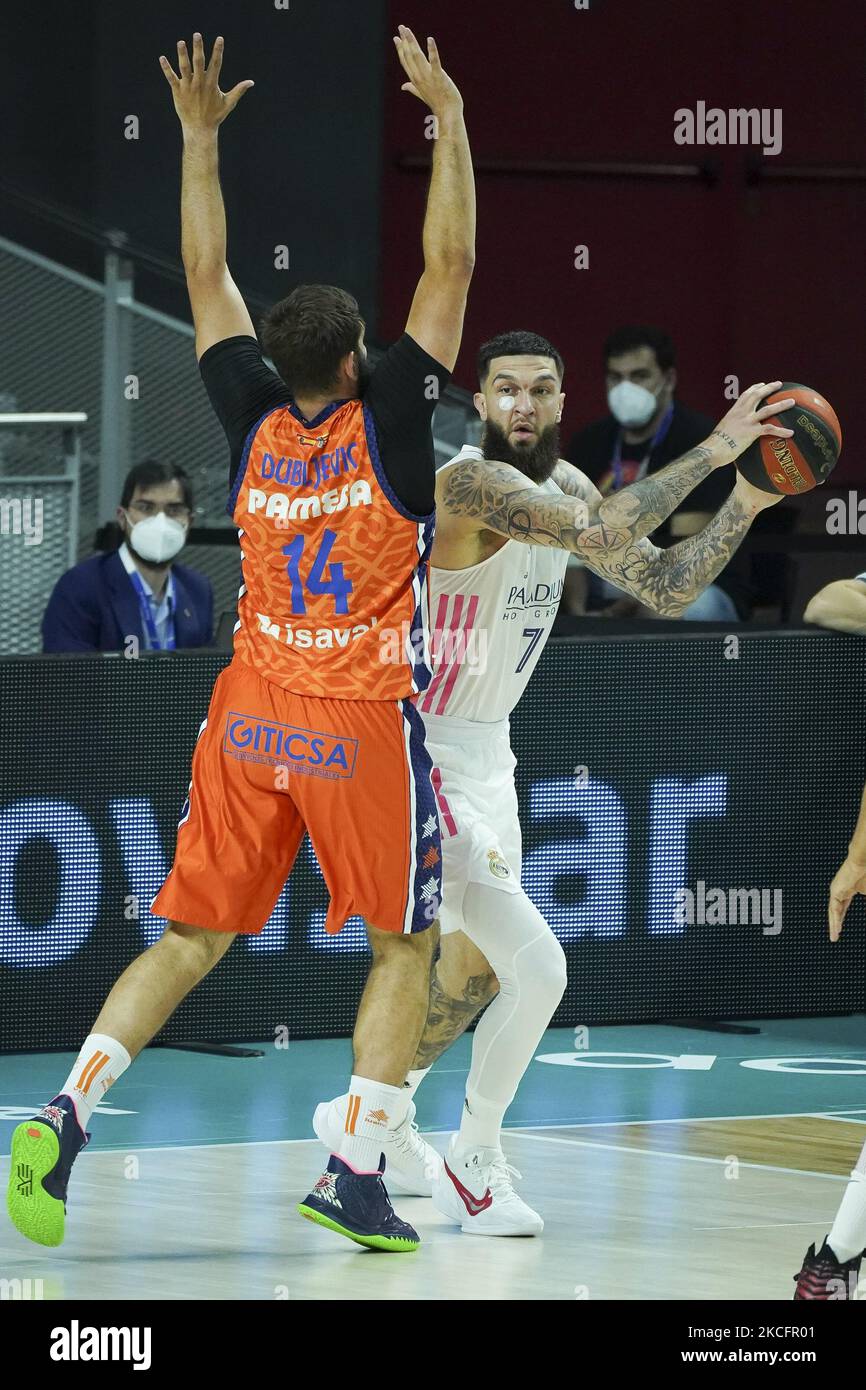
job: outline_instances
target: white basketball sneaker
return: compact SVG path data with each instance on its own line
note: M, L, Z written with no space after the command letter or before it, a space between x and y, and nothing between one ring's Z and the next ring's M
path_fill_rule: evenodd
M488 1148L458 1154L456 1147L458 1136L452 1135L440 1176L433 1189L433 1200L436 1208L461 1226L463 1232L488 1236L529 1236L542 1233L544 1224L542 1218L519 1197L513 1188L513 1179L522 1177L506 1160L500 1149Z
M387 1188L394 1187L405 1195L430 1197L442 1166L442 1157L422 1137L415 1122L416 1106L410 1102L405 1119L394 1129L383 1134L382 1148L386 1161L384 1177ZM333 1101L319 1104L314 1113L313 1130L329 1152L339 1152L340 1139L344 1132L346 1108L346 1097L342 1096Z

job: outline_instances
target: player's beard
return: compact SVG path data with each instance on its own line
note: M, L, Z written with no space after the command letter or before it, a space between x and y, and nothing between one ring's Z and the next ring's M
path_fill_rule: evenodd
M485 459L502 462L512 465L536 483L544 482L551 476L560 456L560 433L558 425L554 423L545 428L531 447L515 447L511 445L505 432L494 422L487 419L481 443L481 449Z

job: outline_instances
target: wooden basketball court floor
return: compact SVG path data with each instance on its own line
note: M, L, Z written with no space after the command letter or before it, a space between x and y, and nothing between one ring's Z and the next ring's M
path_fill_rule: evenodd
M533 1239L486 1239L460 1233L426 1199L394 1197L397 1210L416 1225L423 1242L417 1253L387 1256L364 1250L299 1218L293 1209L320 1172L323 1152L308 1127L314 1104L344 1089L351 1055L345 1040L256 1043L264 1057L229 1058L169 1049L148 1049L113 1089L91 1123L94 1138L73 1169L66 1241L53 1251L30 1244L3 1218L0 1224L0 1281L28 1280L44 1299L295 1300L604 1300L615 1299L788 1300L805 1246L827 1233L847 1176L866 1137L866 1016L763 1022L754 1036L664 1026L592 1027L578 1052L571 1029L548 1031L508 1118L507 1157L524 1174L518 1190L545 1216L545 1234ZM0 1177L5 1191L11 1128L54 1094L71 1067L73 1053L37 1053L0 1057ZM437 1063L418 1095L418 1123L440 1149L459 1115L469 1050L466 1037Z

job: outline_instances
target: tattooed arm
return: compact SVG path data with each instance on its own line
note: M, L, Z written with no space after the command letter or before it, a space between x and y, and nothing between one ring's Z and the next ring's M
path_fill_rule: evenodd
M763 422L794 401L790 399L758 409L759 400L782 383L756 383L743 394L705 442L663 469L605 498L594 488L580 496L567 487L565 497L543 492L516 467L495 461L471 459L455 464L447 471L444 491L436 501L449 518L460 520L479 531L488 531L527 543L566 549L578 554L591 547L602 563L609 555L618 559L657 528L713 469L732 461L762 434L788 437L794 432ZM553 477L563 486L559 475L568 465L559 463Z
M539 544L576 551L587 528L617 548L636 542L654 531L713 469L728 464L727 445L710 437L706 443L698 446L656 474L604 498L596 490L590 503L584 496L577 502L542 491L522 472L511 465L483 460L468 460L454 465L448 472L445 492L440 504L451 518L477 519L480 528L531 544Z
M637 513L635 524L608 525L601 517L602 496L587 477L561 460L552 474L565 496L552 495L531 484L519 470L503 464L472 460L454 465L446 474L445 495L439 505L450 517L475 518L481 528L524 542L570 550L592 570L664 616L678 616L713 580L727 564L759 511L781 500L781 495L761 492L739 475L730 497L703 530L667 549L657 547L639 530L643 514Z
M759 491L738 472L734 491L704 529L663 550L646 539L617 546L615 538L601 527L589 527L582 533L577 552L588 568L627 592L664 617L678 617L721 573L759 512L782 501L780 493ZM583 481L595 491L588 479Z

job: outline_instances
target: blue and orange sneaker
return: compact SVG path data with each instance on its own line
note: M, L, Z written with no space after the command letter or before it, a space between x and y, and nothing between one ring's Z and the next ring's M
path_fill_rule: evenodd
M73 1101L66 1095L57 1096L34 1117L18 1125L12 1135L10 1172L7 1196L7 1208L13 1224L24 1236L42 1245L57 1246L63 1242L68 1182L72 1165L79 1152L89 1143L91 1135L84 1133L79 1125Z
M399 1219L393 1209L383 1181L384 1155L381 1161L382 1167L377 1173L357 1173L339 1156L332 1154L326 1169L308 1196L296 1209L302 1216L367 1247L390 1252L406 1252L416 1250L421 1241L416 1231L408 1224Z

